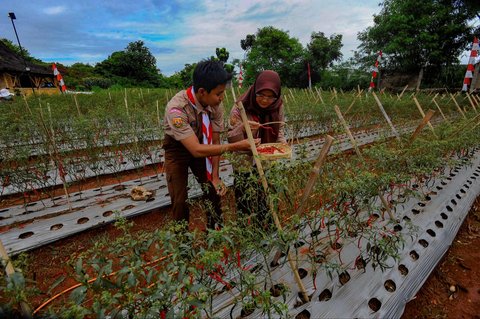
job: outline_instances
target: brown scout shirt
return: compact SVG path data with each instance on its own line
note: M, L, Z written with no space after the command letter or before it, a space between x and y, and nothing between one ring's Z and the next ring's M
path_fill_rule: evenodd
M224 109L222 104L214 108L208 105L205 109L197 100L194 94L196 110L190 103L185 89L175 95L168 103L165 111L164 124L164 133L172 137L178 141L182 140L192 135L196 135L202 143L202 131L201 127L202 121L202 112L208 112L210 115L210 120L213 132L220 132L224 130L224 125L223 121Z

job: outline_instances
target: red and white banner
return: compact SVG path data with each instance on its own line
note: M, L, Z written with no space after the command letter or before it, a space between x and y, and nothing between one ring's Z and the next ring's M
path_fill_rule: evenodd
M243 78L243 73L241 64L239 65L240 71L238 77L238 87L241 88L242 88Z
M372 72L371 83L370 81L369 91L371 91L374 87L375 89L375 84L374 80L377 78L379 70L378 68L381 61L382 55L382 51L379 51L378 56L373 69Z
M65 92L66 90L66 86L63 80L63 78L59 71L58 70L55 63L53 63L52 66L53 73L57 80L58 81L61 92Z
M467 71L466 71L463 84L462 91L467 91L469 86L470 86L473 76L474 70L474 65L476 61L476 59L478 55L479 49L479 45L478 38L474 36L474 39L471 51L470 56L467 67Z

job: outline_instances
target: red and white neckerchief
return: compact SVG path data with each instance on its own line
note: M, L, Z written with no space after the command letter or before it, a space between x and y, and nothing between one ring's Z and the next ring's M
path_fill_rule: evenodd
M203 144L211 145L213 141L212 137L213 131L209 116L206 110L202 114L202 126L203 140ZM212 163L212 157L206 157L206 166L207 180L212 181L213 168ZM189 101L194 108L197 109L194 96L195 92L193 86L190 86L186 91Z

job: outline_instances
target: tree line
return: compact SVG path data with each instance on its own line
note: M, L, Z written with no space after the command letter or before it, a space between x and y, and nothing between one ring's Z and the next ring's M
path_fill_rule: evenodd
M310 68L312 84L323 87L333 87L349 89L359 86L367 88L370 80L370 72L380 50L384 52L380 72L385 75L402 74L424 76L423 86L457 87L461 85L465 69L460 63L459 57L462 52L470 48L474 36L480 34L480 2L476 0L384 0L379 4L380 12L373 16L373 25L358 33L359 46L351 58L343 62L341 50L343 46L341 33L327 36L324 32L316 31L311 33L310 42L304 47L297 38L290 36L288 31L269 26L259 28L255 34L248 34L239 43L244 52L244 60L234 59L228 64L229 54L227 48L216 48L215 56L205 57L222 61L228 71L233 72L242 64L245 85L250 84L259 72L266 69L272 69L279 73L285 86L292 87L306 87L308 83L308 68ZM129 43L125 50L114 52L106 59L93 66L88 64L78 63L68 66L57 64L69 86L79 89L107 88L113 85L124 87L185 87L190 85L191 75L196 63L185 64L183 69L170 76L164 76L157 67L156 59L142 40ZM24 51L28 59L37 62L42 62L30 56L29 51ZM3 39L6 43L18 52L18 48L10 41Z

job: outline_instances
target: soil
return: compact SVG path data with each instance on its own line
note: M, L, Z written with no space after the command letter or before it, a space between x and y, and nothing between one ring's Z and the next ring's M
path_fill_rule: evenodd
M451 247L415 297L407 304L402 318L480 318L480 196L474 204ZM108 225L89 230L34 250L27 253L27 269L24 269L26 278L33 280L40 293L29 301L33 309L37 308L51 296L76 284L73 279L68 278L51 289L57 279L72 271L68 264L71 259L92 246L101 238L114 238L120 235L120 231L112 225ZM170 208L166 207L132 218L133 225L132 232L152 231L161 227L172 219ZM200 208L193 207L191 212L190 229L205 229L205 217ZM234 211L234 196L233 191L229 190L223 200L223 205L229 208L224 211ZM154 169L150 168L139 174L146 176L151 175ZM117 184L118 177L109 181ZM130 176L123 176L123 179L128 180ZM84 189L92 185L82 185Z

